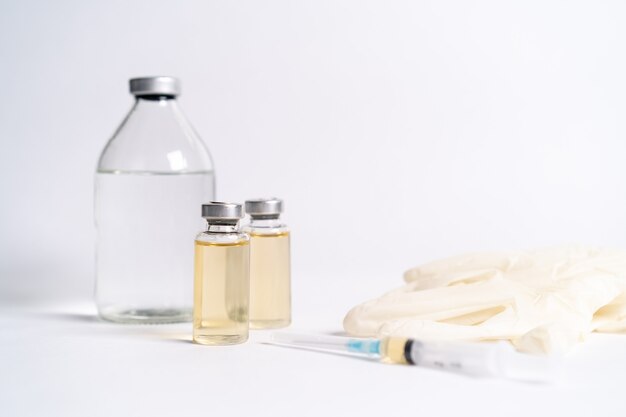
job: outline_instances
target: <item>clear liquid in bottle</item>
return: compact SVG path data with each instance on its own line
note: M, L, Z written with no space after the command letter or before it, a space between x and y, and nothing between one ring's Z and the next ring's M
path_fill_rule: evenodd
M186 174L132 173L100 173L96 174L96 191L95 214L98 233L96 266L97 274L97 293L101 316L111 321L127 323L137 323L157 321L161 323L191 321L192 299L193 254L190 247L189 237L196 234L203 222L197 217L199 205L213 197L213 172Z

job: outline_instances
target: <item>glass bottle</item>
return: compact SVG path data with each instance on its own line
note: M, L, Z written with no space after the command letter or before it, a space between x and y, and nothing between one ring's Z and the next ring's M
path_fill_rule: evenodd
M98 163L95 181L95 221L97 230L96 265L96 302L100 316L106 320L125 323L171 323L191 320L193 296L191 282L193 271L193 260L188 239L196 233L201 224L197 216L197 208L202 202L214 199L215 184L213 164L209 152L182 112L176 100L180 90L179 81L172 77L148 77L130 79L130 91L135 97L134 105L102 152Z
M245 202L245 210L250 216L250 222L242 229L250 234L250 247L250 327L254 329L274 328L287 327L291 321L291 287L290 264L290 232L287 226L281 222L280 215L283 210L283 201L275 198L250 200Z
M243 210L240 204L213 202L202 205L202 216L207 222L207 230L197 235L195 242L194 305L193 324L193 342L206 345L227 345L245 342L248 338L249 291L249 236L239 230L239 222L243 215Z

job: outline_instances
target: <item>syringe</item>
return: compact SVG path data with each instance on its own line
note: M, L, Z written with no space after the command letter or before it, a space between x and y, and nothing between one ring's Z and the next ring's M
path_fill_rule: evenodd
M380 339L363 339L337 336L317 335L304 335L278 332L272 334L266 343L316 350L334 352L374 359L389 363L402 363L438 369L480 377L500 377L519 380L542 382L550 380L552 375L553 362L550 358L518 353L509 345L503 342L493 343L481 343L434 341L423 341L409 338L387 337Z

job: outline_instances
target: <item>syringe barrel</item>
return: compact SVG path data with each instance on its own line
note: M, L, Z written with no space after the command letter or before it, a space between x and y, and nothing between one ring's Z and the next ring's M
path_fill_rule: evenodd
M481 377L486 376L497 377L536 382L547 382L553 379L558 368L558 363L552 358L537 356L516 352L511 345L504 342L491 343L485 342L480 343L433 341L429 342L407 339L405 347L405 359L410 363L420 366L445 370Z
M506 348L500 344L476 344L453 342L440 342L434 341L426 342L410 339L406 341L405 350L405 357L408 362L420 366L439 369L456 372L477 376L494 376L500 374L499 363L500 350Z

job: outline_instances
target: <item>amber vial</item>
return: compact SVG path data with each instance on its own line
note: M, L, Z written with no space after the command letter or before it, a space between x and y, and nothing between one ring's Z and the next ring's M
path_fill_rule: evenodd
M207 221L207 230L197 235L195 242L193 333L193 342L205 345L227 345L245 342L248 338L249 318L249 247L249 236L239 230L239 221L244 216L241 204L212 202L202 206L202 215Z
M288 227L281 222L280 217L283 207L282 200L271 198L265 199L248 200L245 204L246 213L250 215L250 222L242 229L250 235L250 327L254 329L262 329L286 327L291 323L291 285L290 262L290 233Z

